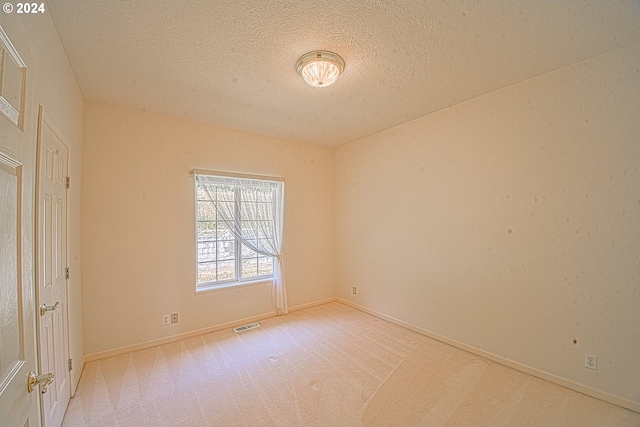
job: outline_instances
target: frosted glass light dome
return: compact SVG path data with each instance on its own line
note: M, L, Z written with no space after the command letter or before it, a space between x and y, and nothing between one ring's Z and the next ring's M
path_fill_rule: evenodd
M333 84L344 69L345 64L343 59L335 53L324 51L313 51L301 56L296 65L296 69L306 82L313 87L326 87Z

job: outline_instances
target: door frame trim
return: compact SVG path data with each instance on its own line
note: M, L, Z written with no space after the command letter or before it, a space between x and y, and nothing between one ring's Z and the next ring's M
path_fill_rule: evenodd
M34 246L35 306L39 308L40 302L41 270L41 241L39 233L41 214L40 210L41 172L42 161L41 154L44 122L67 149L66 160L66 174L69 175L70 149L66 137L60 128L42 104L39 104L38 111L36 155L35 186L34 195L35 199L34 210ZM67 332L63 334L65 354L69 359L70 352L69 295L69 280L68 277L65 281L65 295L63 319ZM34 310L35 316L36 333L35 337L37 355L36 360L38 371L42 369L42 350L40 342L41 334L40 319L38 310ZM67 243L65 247L65 263L68 267L69 253L68 243L69 239L69 224L68 217L69 209L68 205L69 197L68 187L66 191L65 215L65 238ZM39 402L41 422L44 427L44 421L45 411L43 407L44 399L40 398ZM69 399L72 395L72 379L69 371Z

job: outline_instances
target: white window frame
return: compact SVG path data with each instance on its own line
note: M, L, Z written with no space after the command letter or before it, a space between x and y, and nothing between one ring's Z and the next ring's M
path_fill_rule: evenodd
M198 232L198 225L200 221L198 205L201 201L198 200L198 182L194 179L195 222L195 223L195 249L196 261L195 265L196 281L196 293L198 293L221 289L266 283L272 283L274 278L275 257L265 257L271 259L272 267L272 273L267 275L242 278L242 247L244 246L239 238L234 236L235 252L234 256L235 268L235 278L206 282L198 282L198 266L211 261L199 261ZM263 176L242 174L238 174L226 172L193 170L192 174L199 174L222 177L226 176L256 180L275 181L282 181L278 178ZM234 189L234 200L241 201L240 194L242 186L236 186ZM235 208L236 214L234 219L238 221L240 220L238 213L241 208L241 203L236 203ZM258 263L260 258L266 258L257 254ZM216 251L216 263L218 255Z

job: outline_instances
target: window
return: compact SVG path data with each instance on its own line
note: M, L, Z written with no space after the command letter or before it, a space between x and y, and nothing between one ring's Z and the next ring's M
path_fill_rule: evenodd
M252 281L274 279L274 262L280 254L283 182L278 181L232 176L203 174L196 171L196 224L197 246L197 290L208 289L224 285L244 283Z

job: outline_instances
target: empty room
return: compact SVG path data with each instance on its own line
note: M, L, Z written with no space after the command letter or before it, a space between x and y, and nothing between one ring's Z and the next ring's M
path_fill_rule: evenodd
M210 0L63 0L22 3L8 0L0 18L0 426L78 427L83 426L640 426L640 0L475 1L361 0Z

